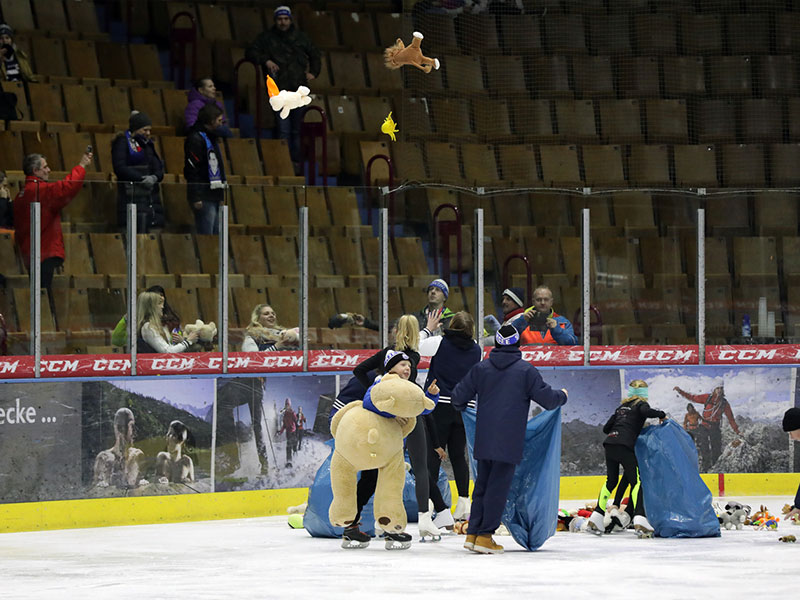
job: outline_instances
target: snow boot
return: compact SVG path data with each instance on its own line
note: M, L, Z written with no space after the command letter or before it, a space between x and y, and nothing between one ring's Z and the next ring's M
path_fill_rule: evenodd
M442 532L439 528L438 529L431 518L431 512L428 511L423 513L418 513L418 524L420 540L422 542L430 541L437 542L441 540Z
M385 536L385 548L388 550L402 550L407 549L411 546L412 536L405 532L395 533L384 532Z
M449 508L445 508L443 511L437 512L433 522L434 525L442 531L442 533L452 533L454 528L455 522Z
M472 551L483 554L500 554L504 552L503 546L496 544L490 534L477 535Z
M650 538L654 537L654 529L645 516L636 515L633 520L635 533L640 538Z
M457 503L452 516L455 521L464 521L469 519L471 508L471 502L469 497L463 497L459 496Z
M475 534L467 534L466 539L463 546L465 549L472 550L474 549L475 542L477 537Z
M352 549L365 548L368 546L371 539L369 535L361 531L360 531L358 523L349 527L345 528L342 537L342 548L347 549Z
M604 515L597 511L593 511L587 523L587 531L596 535L602 535L605 531L604 519Z

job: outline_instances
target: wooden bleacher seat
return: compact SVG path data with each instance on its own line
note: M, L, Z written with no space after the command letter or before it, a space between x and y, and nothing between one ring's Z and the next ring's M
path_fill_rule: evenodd
M165 79L163 70L159 59L157 46L151 44L137 44L128 46L133 74L134 78L145 81L160 81Z
M53 171L59 171L64 170L62 159L59 150L58 134L35 131L22 131L21 135L25 154L39 153L46 157L49 165ZM74 164L69 166L70 170Z
M593 15L587 22L591 43L591 50L598 55L628 55L632 53L632 48L629 19L629 15L625 13Z
M495 15L485 14L473 14L461 13L456 18L456 26L459 44L464 54L472 54L483 56L502 53L499 40L497 19Z
M29 83L28 88L33 118L39 121L65 121L63 103L61 100L61 85L37 83Z
M375 34L374 25L371 12L351 12L337 11L339 29L342 41L344 46L348 47L352 50L361 52L375 49L378 45Z
M0 271L6 278L6 287L11 288L29 288L29 278L22 266L22 262L18 254L13 235L9 233L0 233Z
M230 190L231 205L235 214L235 223L246 226L247 234L259 235L280 233L280 226L269 226L264 207L263 191L262 186L232 186Z
M248 44L253 42L259 34L266 30L264 26L263 15L262 10L260 6L243 6L233 5L228 7L228 10L231 22L231 33L232 39L238 40L241 44Z
M231 257L235 264L235 272L245 276L246 284L250 287L276 287L280 285L280 275L268 268L263 244L264 238L259 235L235 235L230 238Z
M460 52L456 35L454 18L449 15L426 13L420 16L417 26L419 30L425 32L425 51L427 56L440 56L450 54L459 54ZM404 43L408 44L410 40L404 38ZM404 29L403 34L407 33Z
M255 139L251 138L242 139L230 138L226 140L227 146L227 155L229 159L231 168L230 173L246 177L263 176L261 162L258 155L258 147Z
M602 141L609 143L638 143L644 140L640 118L640 101L636 99L605 100L601 99L598 103Z
M294 187L280 186L278 187L264 187L264 194L268 223L273 226L281 226L283 235L297 235L298 221L298 206Z
M192 235L187 233L181 234L161 233L161 240L168 272L177 276L181 288L204 288L211 287L211 279L213 274L201 272L198 258L195 249L194 241Z
M706 281L709 286L714 285L728 288L732 287L732 280L729 257L727 238L723 237L707 237L704 242L706 247L705 258ZM689 284L694 288L697 283L697 239L692 237L687 237L683 239L684 253L686 260L686 270L689 277Z
M329 238L331 253L334 258L333 264L337 274L346 278L347 287L372 288L377 287L377 280L376 276L367 272L367 266L361 255L361 245L357 238L336 235Z
M744 194L730 194L723 197L710 197L706 199L706 228L715 236L747 236L751 234L748 196Z
M133 72L130 62L127 45L113 42L100 41L96 43L97 60L99 64L102 77L112 79L133 79Z
M721 146L722 184L727 187L755 187L762 188L767 185L765 154L764 144L730 144Z
M739 287L761 286L778 286L778 266L777 243L775 237L733 237L733 253L736 282Z
M569 84L568 69L569 61L567 56L561 55L539 57L535 56L529 59L528 72L532 74L529 79L530 89L536 93L540 98L574 98L574 93Z
M582 160L584 168L586 185L592 187L627 187L627 182L624 177L623 160L623 149L618 145L583 145L582 150Z
M167 273L164 264L159 235L151 233L149 234L137 234L137 279L140 286L146 288L155 285L160 285L165 288L176 288L176 275L172 273Z
M458 147L453 143L428 141L425 145L425 151L426 161L431 178L439 182L454 185L464 185L468 183L461 173L461 163L458 153Z
M167 301L180 318L182 327L189 323L193 324L200 316L200 309L196 290L192 288L170 288L165 289Z
M510 104L512 115L513 131L517 136L521 136L525 143L553 143L557 141L551 111L550 100L544 99L530 100L526 98L517 98L511 97Z
M182 184L168 184L162 183L161 188L161 198L165 213L165 220L171 230L175 231L188 232L195 226L195 221L194 212L188 202L187 197L186 186Z
M31 4L28 2L21 2L18 0L0 0L0 11L3 16L4 22L12 25L17 32L31 32L36 30Z
M91 78L97 78L101 77L101 73L96 51L95 42L90 40L64 40L64 47L69 71L71 76L82 78L86 77ZM75 2L68 2L69 5L80 4Z
M427 173L427 167L420 144L416 142L398 142L391 144L395 178L398 183L406 180L415 181L429 181L430 178Z
M675 171L675 181L677 186L684 187L719 187L719 181L717 177L717 159L716 148L714 144L691 145L676 144L673 148Z
M641 13L633 15L633 30L635 47L641 55L673 55L677 53L677 28L676 15L672 13Z
M721 143L733 143L736 139L736 101L729 99L703 99L696 102L692 111L689 115L690 127L694 130L698 143L716 142Z
M276 313L278 322L281 326L288 327L296 327L299 323L299 292L296 287L286 288L268 290L269 302ZM314 290L310 292L310 297L316 297L318 290ZM327 325L327 318L325 318L325 325Z
M371 293L371 289L348 286L344 288L337 288L333 290L338 313L354 312L376 321L378 317L377 304L377 293Z
M645 105L647 139L648 143L688 143L688 131L686 101L682 99L647 99Z
M341 227L345 235L372 235L372 231L371 227L362 224L356 193L356 189L351 187L338 186L334 187L329 187L326 189L332 224L337 228Z
M774 98L744 98L741 102L741 119L742 141L747 142L781 142L783 138L783 115L782 100Z
M557 54L587 53L583 14L560 14L547 12L543 17L543 22L545 34L545 46L548 51Z
M280 276L281 285L285 285L295 287L299 286L299 273L298 252L295 237L291 236L264 236L264 242L266 250L266 255L269 262L269 269L268 273Z
M56 76L65 76L69 75L63 42L61 38L49 38L36 36L31 39L33 55L36 62L36 72L41 75Z
M654 56L623 56L618 59L617 66L619 77L619 93L622 98L655 98L660 97L660 90L658 58Z
M24 156L22 141L22 137L20 132L6 131L0 131L0 164L14 167L18 169L22 169L22 163Z
M447 83L447 88L451 94L457 94L476 95L483 94L487 91L484 87L481 60L479 56L445 56L442 61L445 72Z
M131 99L131 108L143 112L149 116L154 126L163 126L167 125L167 121L164 108L161 89L147 88L139 88L135 87L130 89Z
M67 119L71 122L77 123L82 131L94 131L110 133L112 129L112 124L101 123L97 97L96 87L87 85L64 85L63 90Z
M541 54L545 49L542 42L541 25L541 15L525 14L523 15L499 15L499 21L501 36L500 42L506 54Z
M465 143L460 146L463 167L466 181L472 186L499 187L502 185L497 165L494 146L487 144L469 144Z
M655 223L652 197L646 193L633 192L616 194L612 198L612 206L615 217L615 226L623 228L623 234L627 237L644 238L658 236L658 231Z
M590 98L613 98L615 94L612 61L609 56L574 56L572 59L576 93L578 97L585 99Z
M543 180L547 186L557 187L570 186L581 186L583 182L579 170L577 146L571 144L567 145L542 145L539 150L540 154Z
M472 103L472 116L471 121L477 141L488 143L513 143L519 139L512 131L511 126L509 105L506 99L473 98Z
M313 287L321 288L336 287L345 287L345 276L340 274L335 274L333 263L328 245L328 241L327 237L321 236L311 236L308 241L309 247L308 267L313 283Z
M671 186L672 182L670 178L668 149L667 145L645 145L637 144L630 146L629 167L629 180L632 185L645 186Z
M404 38L402 37L411 31L410 15L405 15L401 13L391 12L392 13L376 12L374 16L378 35L377 42L379 46L387 47L393 45L398 38Z
M724 36L723 31L722 14L716 13L696 13L686 12L679 14L682 46L683 53L689 55L699 55L722 54Z
M200 30L204 39L212 41L229 41L233 39L229 19L230 8L225 5L218 5L201 3L197 5L197 15L199 20ZM247 44L253 40L242 40Z
M725 14L726 28L726 38L729 54L734 55L764 54L769 52L770 42L773 35L770 24L771 17L766 13L749 12L741 13Z
M371 86L378 94L383 95L395 94L399 92L403 89L403 75L401 70L390 70L385 67L383 54L374 52L364 52L365 57L367 72Z
M703 96L707 93L704 69L704 60L702 56L663 56L662 61L664 77L665 98L684 98L692 96Z
M97 92L102 120L105 124L112 124L127 129L131 111L131 107L127 88L113 86L115 87L108 87L98 88Z
M679 239L672 237L645 237L640 239L640 247L643 270L646 280L651 287L656 287L654 281L655 277L662 274L677 275L683 273L681 247Z
M497 146L499 165L503 179L506 183L516 187L534 187L543 185L539 175L534 147L528 144L508 145L502 144Z
M324 188L320 186L309 186L301 190L302 195L299 199L300 203L308 208L309 225L313 235L325 235L331 233L332 224L331 215L327 205L327 201Z
M106 330L95 328L89 306L89 295L86 289L59 289L53 288L52 297L58 329L66 333L66 348L68 353L79 352L86 352L86 347L93 345L104 345L108 343L108 334Z
M282 186L283 185L304 184L306 179L295 175L294 168L289 151L288 144L285 139L261 139L259 143L261 150L261 155L263 162L264 174L274 178L276 185Z
M769 191L771 192L756 192L753 197L754 215L754 234L761 236L769 236L782 237L785 243L785 236L796 236L798 229L798 197L796 193ZM800 254L790 256L800 256Z
M380 272L380 264L379 243L377 238L373 237L362 237L360 240L362 248L362 255L364 259L367 273L374 276L378 277ZM390 288L405 287L409 286L409 278L408 274L399 274L394 248L391 243L388 246L388 279Z
M789 186L796 186L800 185L800 172L798 172L797 165L800 164L800 145L796 144L770 144L768 147L770 182L772 186L780 187Z
M609 287L602 285L595 285L592 303L599 310L604 326L617 325L633 325L637 323L632 297L632 291L623 277L621 286Z
M331 90L334 94L355 95L367 95L377 93L367 83L363 54L359 52L345 52L331 51L329 55L329 61L333 83Z
M430 282L431 276L428 267L427 261L423 249L421 239L417 237L395 237L394 244L396 255L398 262L398 271L399 273L410 277L411 286L419 288L425 286Z
M229 319L229 323L235 323L237 327L245 328L249 325L252 312L256 305L268 303L266 290L262 288L236 288L231 291L232 306L238 315L238 319ZM283 315L278 313L279 324L283 324ZM216 313L216 306L214 310Z
M752 64L749 56L712 56L707 58L709 78L708 83L709 92L718 97L737 96L752 96L753 89L752 72Z

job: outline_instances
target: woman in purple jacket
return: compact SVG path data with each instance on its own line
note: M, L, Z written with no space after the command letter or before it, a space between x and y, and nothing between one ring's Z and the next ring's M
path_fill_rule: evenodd
M212 78L203 78L198 80L193 84L193 88L187 92L188 103L185 109L184 118L187 132L196 123L199 111L205 105L213 102L224 112L223 104L216 99L216 88ZM225 124L214 131L218 137L232 137L232 132Z

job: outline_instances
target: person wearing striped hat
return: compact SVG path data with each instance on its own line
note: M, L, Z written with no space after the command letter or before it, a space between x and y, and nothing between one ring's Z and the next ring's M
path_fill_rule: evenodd
M477 553L494 554L503 553L503 547L493 542L492 533L499 527L515 470L522 459L530 401L535 401L549 411L567 403L566 389L553 390L542 378L536 367L522 359L519 331L510 325L505 325L495 335L495 346L488 358L473 366L451 393L451 406L461 412L477 395L477 409L474 448L474 458L478 464L466 540L464 547Z
M444 328L447 328L454 314L450 309L445 306L449 296L449 286L443 279L437 278L430 283L426 289L428 304L421 310L416 315L420 325L420 341L427 339L429 337L442 335Z

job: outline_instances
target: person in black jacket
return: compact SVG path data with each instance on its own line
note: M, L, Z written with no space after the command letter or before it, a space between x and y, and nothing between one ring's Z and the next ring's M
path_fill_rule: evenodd
M647 419L656 417L663 420L667 417L665 412L651 408L647 402L648 390L646 382L642 380L634 380L629 385L628 394L603 427L603 431L607 436L603 443L607 468L607 479L599 495L597 504L588 522L588 531L601 536L605 531L604 518L606 505L619 480L619 469L622 465L628 483L631 487L630 502L633 506L634 520L634 527L639 537L652 537L653 529L646 517L641 482L639 475L638 464L634 450L636 441Z
M274 9L274 25L268 31L262 32L247 49L245 54L246 58L262 67L264 76L270 75L280 90L295 91L301 86L308 86L320 74L322 65L320 52L305 33L299 31L293 22L291 9L287 6L279 6ZM291 158L297 168L302 159L300 144L300 127L305 113L305 109L295 109L290 112L286 119L276 118L278 137L288 140Z
M218 143L217 131L223 123L224 116L222 110L214 103L209 103L200 109L197 120L186 139L184 146L185 158L184 173L187 183L187 199L195 215L195 221L198 234L219 234L219 208L224 200L225 190L227 186L222 157Z
M471 368L481 360L482 353L479 345L473 340L474 330L474 320L469 313L462 311L454 314L450 322L450 327L445 329L441 343L436 353L431 360L425 387L436 379L440 390L439 403L432 413L438 441L442 448L429 452L429 470L431 478L431 489L436 515L433 523L439 528L452 528L455 520L467 520L470 512L469 489L469 469L466 459L466 434L461 414L451 406L451 392ZM453 515L449 510L442 497L435 488L442 459L446 456L444 450L445 446L450 459L458 492L458 500Z
M463 411L477 395L476 425L473 456L478 463L465 548L480 553L502 553L504 548L493 541L492 534L499 527L516 467L522 461L530 402L535 401L548 411L566 404L567 390L555 391L545 382L536 368L522 359L520 348L520 334L512 325L505 325L496 333L494 348L487 359L473 366L452 392L451 403L454 410Z
M157 153L151 135L152 121L144 112L133 111L130 117L128 130L117 135L112 141L111 148L113 169L118 182L117 207L118 225L124 227L127 221L126 204L132 203L137 205L137 233L146 233L154 228L164 227L164 211L160 196L159 184L164 178L164 165Z

